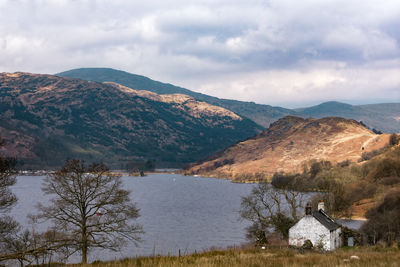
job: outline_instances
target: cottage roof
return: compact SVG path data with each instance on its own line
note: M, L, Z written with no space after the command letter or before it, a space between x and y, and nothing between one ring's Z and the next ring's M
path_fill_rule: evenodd
M328 215L322 210L317 210L319 211L314 211L312 214L312 216L316 219L323 225L328 229L331 230L329 231L335 230L341 226L337 223Z

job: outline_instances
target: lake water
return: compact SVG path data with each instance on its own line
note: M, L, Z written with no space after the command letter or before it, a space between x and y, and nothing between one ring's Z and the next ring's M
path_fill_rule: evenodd
M137 247L129 243L121 252L101 251L92 251L89 256L90 260L109 260L142 255L167 254L177 255L179 250L184 254L192 253L196 251L202 251L213 247L224 248L245 243L245 229L250 223L241 220L238 212L240 208L241 197L249 194L254 185L233 183L227 180L209 178L185 176L174 174L151 174L145 177L123 177L125 189L130 190L132 199L140 210L141 217L137 220L144 228L143 242ZM36 176L19 176L17 183L12 189L19 199L17 204L10 213L22 224L29 228L26 217L27 213L36 213L35 204L40 201L46 204L49 196L44 196L41 190L42 181L44 177ZM80 260L78 256L71 259L72 261Z

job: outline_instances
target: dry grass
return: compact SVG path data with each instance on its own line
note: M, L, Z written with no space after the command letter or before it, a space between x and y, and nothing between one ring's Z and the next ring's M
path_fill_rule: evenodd
M127 259L116 262L94 263L90 265L74 265L79 267L88 266L97 266L101 267L112 266L120 267L125 266L196 266L204 266L208 267L215 266L227 266L231 267L242 266L327 266L364 266L368 267L383 266L400 266L400 250L396 248L380 248L372 247L369 248L340 249L332 253L328 253L308 252L303 254L296 250L284 249L268 249L264 250L256 249L246 249L217 251L212 251L189 255L181 257L170 256L160 257L147 257L132 259ZM351 259L351 256L358 256L360 259Z
M354 121L336 118L308 119L290 118L286 117L271 125L268 131L256 137L238 143L211 157L211 159L195 165L190 168L186 173L217 177L227 177L239 181L257 180L272 175L277 172L294 173L301 172L304 165L313 160L327 160L335 164L348 159L355 163L360 158L363 152L368 152L385 147L389 142L390 134L377 135ZM229 159L233 164L217 164Z

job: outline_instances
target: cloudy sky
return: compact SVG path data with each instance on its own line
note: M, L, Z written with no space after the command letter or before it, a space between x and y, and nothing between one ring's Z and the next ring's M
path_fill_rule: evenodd
M139 0L0 0L0 72L21 71L52 74L70 69L84 67L109 67L147 76L153 79L174 84L214 96L288 107L299 107L331 100L336 100L354 104L388 102L400 102L400 0L377 1L373 0L317 0L313 1L259 0Z

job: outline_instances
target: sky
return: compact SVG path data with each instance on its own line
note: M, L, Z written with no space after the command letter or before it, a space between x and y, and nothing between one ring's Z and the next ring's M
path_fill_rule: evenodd
M317 0L313 1L263 0L145 0L0 0L0 72L13 72L17 71L53 74L75 68L90 67L108 67L146 76L159 81L166 82L210 95L219 97L292 108L312 105L327 101L340 101L353 104L400 102L400 0L377 1L373 0Z

